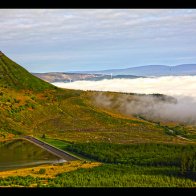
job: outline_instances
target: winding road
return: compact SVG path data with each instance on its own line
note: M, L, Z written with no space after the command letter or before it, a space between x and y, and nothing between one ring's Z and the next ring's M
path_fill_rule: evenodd
M24 136L23 139L25 139L34 144L44 149L60 158L64 160L65 161L72 161L80 159L66 152L55 147L40 140L31 136Z

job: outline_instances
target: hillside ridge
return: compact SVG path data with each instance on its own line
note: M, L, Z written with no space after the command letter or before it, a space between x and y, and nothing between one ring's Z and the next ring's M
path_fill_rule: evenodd
M9 58L1 51L0 52L0 86L8 88L7 87L18 90L19 89L25 89L37 91L47 89L53 89L56 88L52 85L34 76L30 73L24 68L18 64L13 61Z

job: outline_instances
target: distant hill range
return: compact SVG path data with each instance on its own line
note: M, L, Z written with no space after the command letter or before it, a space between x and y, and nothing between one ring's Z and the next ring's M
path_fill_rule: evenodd
M89 74L81 73L83 74L77 73L67 73L54 72L50 73L33 73L34 76L41 78L41 79L50 83L59 82L70 82L82 80L93 81L97 81L106 79L121 78L130 78L128 79L138 78L138 76L128 75L114 75L114 76L110 74L111 75L105 74Z
M173 75L171 76L190 75L196 75L196 64L184 64L175 66L157 65L149 65L137 67L128 68L124 69L116 69L97 71L92 71L82 72L82 73L101 74L110 74L112 73L114 75L125 75L144 76L168 76Z
M140 77L164 76L177 76L192 75L196 75L196 64L184 64L175 66L157 65L150 65L137 67L122 69L116 69L97 71L79 71L72 73L53 72L49 73L32 73L36 76L46 81L51 83L56 82L71 82L81 80L97 81L105 79L123 78L127 78L132 79Z

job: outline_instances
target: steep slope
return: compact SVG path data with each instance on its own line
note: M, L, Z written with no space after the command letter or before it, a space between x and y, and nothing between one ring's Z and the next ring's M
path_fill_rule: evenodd
M99 142L126 143L156 142L177 143L187 143L187 141L168 135L163 127L151 122L132 116L125 115L114 108L107 108L95 103L95 98L102 94L108 96L112 95L112 100L114 100L118 97L120 98L124 94L118 93L86 92L82 91L62 89L56 88L49 84L33 76L20 66L1 53L0 56L0 69L1 73L0 86L0 140L4 139L8 139L14 136L31 134L39 137L44 134L48 137L58 138L73 142L90 142L88 141ZM133 99L133 94L127 94L127 99Z
M10 87L16 89L25 89L37 91L47 89L54 89L55 87L45 82L29 73L29 72L19 65L10 59L4 54L1 51L0 54L0 86L6 87Z

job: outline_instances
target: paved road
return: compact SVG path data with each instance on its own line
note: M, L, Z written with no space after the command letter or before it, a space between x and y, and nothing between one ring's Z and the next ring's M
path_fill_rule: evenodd
M24 136L23 138L46 150L55 155L66 161L72 161L77 160L79 159L75 157L66 152L48 144L35 138L31 136Z

